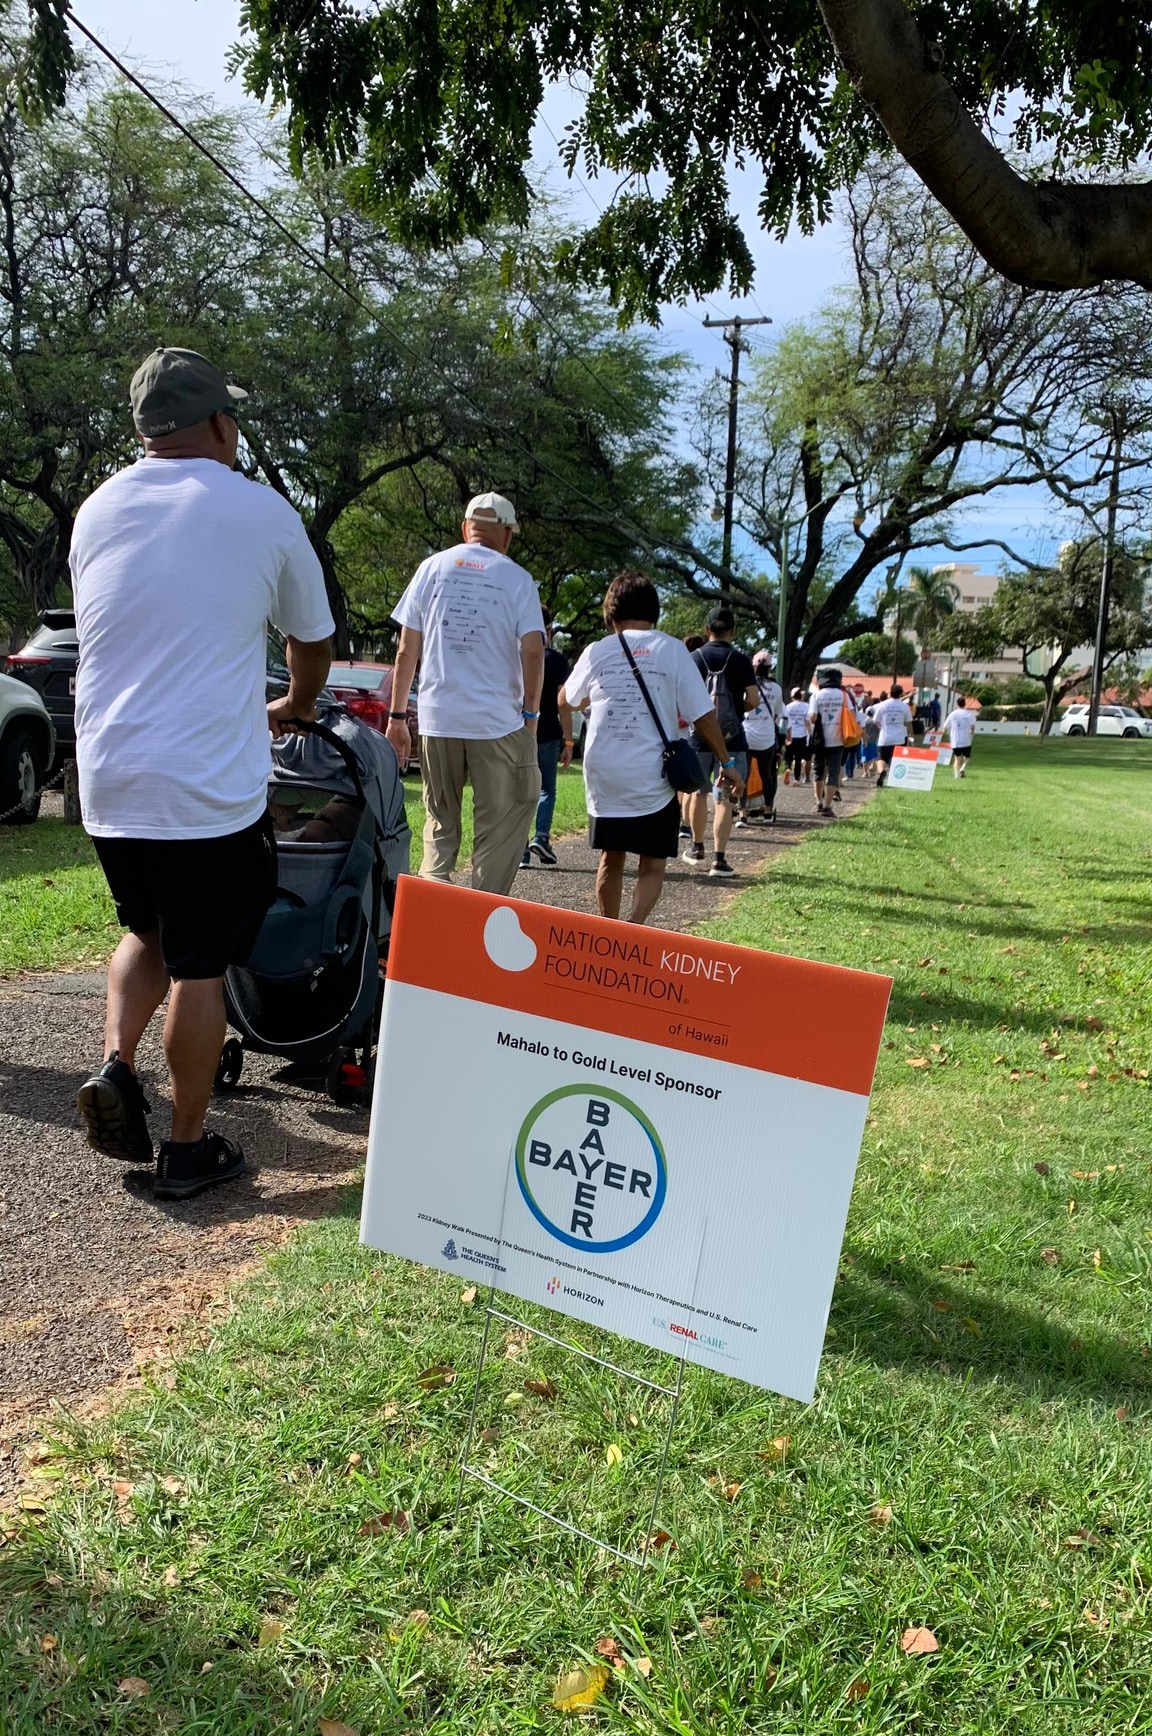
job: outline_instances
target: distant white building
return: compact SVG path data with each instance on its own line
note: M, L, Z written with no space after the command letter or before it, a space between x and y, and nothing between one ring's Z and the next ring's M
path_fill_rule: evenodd
M1005 646L1001 657L970 658L964 653L937 652L930 646L931 660L936 666L935 680L939 684L950 683L948 678L981 681L1025 674L1022 648ZM957 612L973 614L993 600L1001 583L999 574L983 573L975 563L944 563L931 569L950 580L958 592L956 604ZM885 617L885 631L894 633L897 613L893 610ZM914 640L911 630L902 628L901 637ZM927 671L917 672L921 679L933 679Z

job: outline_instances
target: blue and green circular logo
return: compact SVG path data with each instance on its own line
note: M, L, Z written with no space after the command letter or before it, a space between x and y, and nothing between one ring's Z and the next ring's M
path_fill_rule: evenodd
M521 1126L515 1147L518 1183L528 1209L549 1234L569 1247L592 1253L613 1253L634 1244L652 1228L663 1207L668 1184L665 1153L656 1129L642 1110L619 1092L595 1083L582 1083L555 1089L534 1105Z

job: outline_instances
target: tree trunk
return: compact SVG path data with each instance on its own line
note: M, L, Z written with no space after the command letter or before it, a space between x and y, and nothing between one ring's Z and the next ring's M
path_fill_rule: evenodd
M339 659L347 659L351 654L351 642L346 599L337 575L333 548L327 538L310 529L309 538L320 562L323 573L327 597L335 625L334 642L334 656Z
M1052 671L1041 678L1045 693L1045 702L1039 732L1040 737L1047 737L1050 733L1054 720L1057 702L1057 690L1058 686L1057 675Z
M1074 289L1120 279L1152 288L1152 184L1110 185L1025 181L981 132L939 69L944 53L938 44L927 42L903 0L817 0L829 35L855 87L877 116L896 149L955 220L989 264L1013 282L1035 289Z

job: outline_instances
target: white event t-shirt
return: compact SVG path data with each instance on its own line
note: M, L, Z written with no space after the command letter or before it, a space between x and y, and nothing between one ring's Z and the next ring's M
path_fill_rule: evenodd
M84 825L93 836L153 839L211 838L238 832L257 821L265 810L271 761L266 705L267 621L304 642L321 642L335 631L320 566L298 513L282 496L213 460L145 457L108 480L82 505L75 520L70 561L79 643L76 695L77 758Z
M845 700L855 709L853 700L842 687L827 687L811 693L809 708L809 717L813 722L818 715L823 727L824 744L828 747L842 747L841 716Z
M762 685L757 682L758 702L753 711L744 715L743 724L746 739L749 749L764 751L772 748L776 741L776 728L774 712L774 697L767 683Z
M574 708L591 701L583 764L589 814L602 817L633 818L657 813L668 805L674 793L662 773L662 741L617 635L613 633L584 650L564 686L565 698ZM681 641L654 629L627 632L627 641L669 740L676 739L680 717L691 723L715 710L705 682L693 658Z
M523 728L524 689L520 642L526 634L545 631L539 595L530 574L507 556L480 544L460 544L422 562L393 612L394 621L423 634L418 692L420 734L464 740L494 740Z
M879 702L872 709L872 716L879 730L879 746L895 746L904 744L913 722L913 712L902 698L896 698Z
M806 741L808 734L808 703L802 700L789 702L785 709L785 715L789 732L793 741Z
M972 745L976 723L976 713L966 708L957 708L950 713L943 726L954 749L967 749Z

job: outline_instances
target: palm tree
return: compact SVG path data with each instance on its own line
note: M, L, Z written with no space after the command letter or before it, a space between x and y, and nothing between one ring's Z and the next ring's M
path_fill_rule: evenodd
M942 571L913 566L910 570L905 596L908 622L920 639L920 662L925 662L939 629L953 615L960 594L956 586Z

